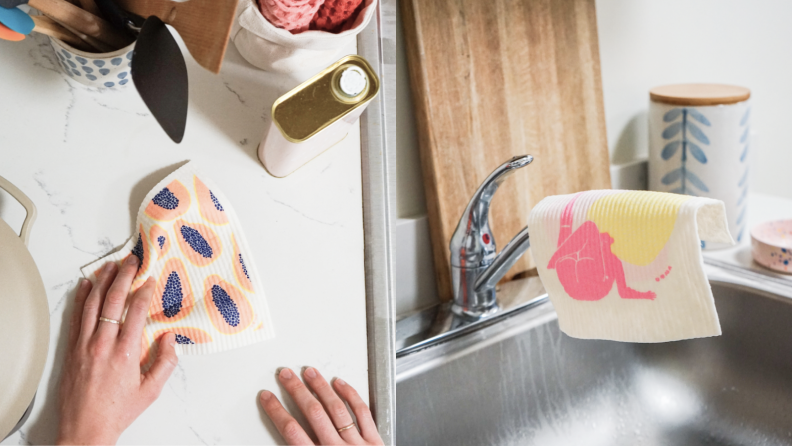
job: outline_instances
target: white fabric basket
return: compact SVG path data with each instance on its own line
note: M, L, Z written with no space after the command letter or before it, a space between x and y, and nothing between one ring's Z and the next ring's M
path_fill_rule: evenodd
M255 0L240 0L237 11L237 19L232 27L231 37L242 56L254 66L267 71L285 73L320 69L330 65L342 56L341 50L353 40L357 34L365 28L376 10L377 0L364 0L364 6L350 29L337 34L321 31L307 31L297 34L292 34L288 31L274 26L262 15Z

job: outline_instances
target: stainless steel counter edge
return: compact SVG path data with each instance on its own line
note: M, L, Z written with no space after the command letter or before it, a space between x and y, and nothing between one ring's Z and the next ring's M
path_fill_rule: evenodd
M386 102L396 98L387 98L384 87L361 117L361 148L366 288L366 310L367 314L369 397L371 408L384 444L389 445L394 443L395 409L395 380L394 373L395 351L395 326L392 249L393 207L395 203L395 157L386 147L394 147L395 132L385 132L388 128ZM373 20L358 36L358 54L366 58L380 77L382 84L396 81L385 77L382 41L382 3L380 2Z

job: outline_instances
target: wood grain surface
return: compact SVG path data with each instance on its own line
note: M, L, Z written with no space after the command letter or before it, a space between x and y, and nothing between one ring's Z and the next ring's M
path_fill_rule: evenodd
M750 90L744 87L720 84L675 84L655 87L650 90L650 100L674 105L693 106L702 106L725 105L732 104L748 100L750 97Z
M607 147L594 0L401 0L408 61L414 100L438 288L441 298L447 301L452 295L448 246L451 236L468 201L478 186L494 168L515 155L530 154L536 158L533 164L520 170L505 182L493 200L489 219L500 249L525 225L531 207L545 196L594 189L610 188L609 156ZM512 269L506 279L533 267L531 256L526 254Z
M193 0L185 2L178 2L166 0L119 0L119 4L125 9L146 18L155 15L165 23L174 27L179 33L193 58L203 67L214 73L219 73L227 46L237 4L237 0Z

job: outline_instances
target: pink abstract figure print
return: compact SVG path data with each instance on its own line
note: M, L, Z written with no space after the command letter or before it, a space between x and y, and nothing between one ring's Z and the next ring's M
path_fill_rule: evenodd
M606 231L601 233L594 222L586 221L572 234L573 217L572 208L579 195L578 193L565 207L561 217L558 247L548 264L548 269L556 269L560 281L569 296L577 300L594 301L602 299L611 291L615 280L620 297L626 299L647 299L652 300L657 296L653 291L640 292L627 286L621 260L610 251L614 240Z

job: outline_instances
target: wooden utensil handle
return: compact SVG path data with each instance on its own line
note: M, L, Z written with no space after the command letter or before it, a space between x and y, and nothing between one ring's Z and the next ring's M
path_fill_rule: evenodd
M73 33L77 36L87 44L95 49L94 53L95 52L101 53L105 53L114 51L114 48L110 46L110 45L99 40L73 28L70 26L53 18L54 17L48 17L62 26L69 31Z
M72 28L107 44L115 49L121 48L126 46L133 41L130 37L115 29L107 21L88 12L64 0L30 0L29 5L34 8L64 24L68 25Z
M102 17L101 12L96 4L94 0L79 0L78 6L81 6L85 10L92 14L96 15L98 17Z
M42 34L50 36L61 40L78 49L85 51L90 51L94 50L76 35L54 21L48 17L42 16L31 16L35 25L33 31Z

